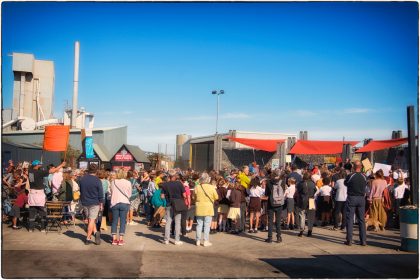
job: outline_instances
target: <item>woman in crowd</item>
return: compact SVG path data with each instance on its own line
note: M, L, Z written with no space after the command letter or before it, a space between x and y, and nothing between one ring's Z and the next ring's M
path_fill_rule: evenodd
M166 199L162 198L161 195L162 189L160 188L155 190L152 196L151 200L151 204L154 210L153 219L150 225L154 228L160 228L160 223L162 219L165 215L166 209L165 211L166 205ZM154 182L149 182L153 183L154 186Z
M196 185L196 180L198 180L198 174L192 174L192 179L188 181L190 192L190 198L191 198L190 202L190 206L188 210L187 209L186 224L186 229L187 233L188 233L192 232L192 230L195 214L195 198L194 193Z
M227 190L228 185L225 179L221 178L218 183L217 191L219 199L219 204L218 211L219 217L218 224L219 228L219 232L225 232L227 228L226 229L227 221L227 215L229 208L229 201L226 196L227 196L228 188Z
M127 174L127 179L130 183L132 187L132 192L130 198L130 208L128 214L128 225L135 225L134 218L134 212L138 213L137 212L139 208L140 204L140 195L139 190L140 192L140 186L136 179L134 178L133 173L132 171L128 171Z
M98 177L101 181L101 182L103 189L103 198L104 204L102 218L100 226L101 231L102 230L107 230L106 216L107 217L108 216L109 202L109 182L106 178L106 174L107 175L105 170L99 170L98 173Z
M296 179L294 178L289 178L288 181L288 186L284 194L286 202L287 208L287 217L286 222L285 229L289 229L289 225L291 230L295 229L294 228L295 223L294 210L294 203L295 205L294 197L296 188L295 183L296 185Z
M125 235L127 214L130 206L130 202L129 199L132 193L132 186L130 182L125 179L126 175L125 170L119 169L116 174L116 179L112 181L110 186L111 200L111 209L113 218L112 221L111 233L112 237L112 245L117 245L121 246L125 244L124 243L123 236ZM117 238L117 230L118 220L120 225L118 234L120 238Z
M115 171L111 171L110 173L109 171L108 177L109 187L112 183L116 178L116 173ZM109 195L108 193L109 201L108 218L108 220L111 224L112 222L112 212L110 208L110 199L111 201L110 188L109 191Z
M214 215L213 215L211 224L210 233L213 234L217 233L218 219L218 213L219 203L219 199L216 199L213 204L214 210ZM214 177L214 180L212 180L211 184L216 191L217 194L217 189L218 183L220 180L221 178L222 180L224 179L220 176L218 175Z
M258 233L257 228L258 228L261 211L261 198L264 194L265 190L260 186L260 180L257 178L253 178L250 183L250 187L247 190L248 194L250 198L249 206L250 220L250 227L248 233ZM255 225L254 222L254 217L255 219Z
M209 240L209 236L211 220L214 215L214 201L218 199L218 196L216 190L213 185L210 185L210 178L207 173L203 173L200 178L200 185L196 186L194 195L196 203L196 211L195 213L197 221L196 238L196 245L200 247L201 241L201 236L204 223L204 241L203 246L207 247L212 245Z
M395 221L395 225L398 229L399 227L399 220L400 206L404 206L403 200L406 189L407 191L409 186L405 185L403 176L401 173L398 178L395 185L393 192L394 198L394 209Z
M375 177L371 184L371 190L369 195L370 209L370 217L376 222L380 222L379 227L383 230L386 224L387 220L385 209L383 207L383 195L384 191L387 187L387 183L384 177L382 169L380 169L375 173Z
M78 183L78 179L80 171L81 170L75 169L77 170L72 171L70 175L70 176L72 183L73 199L70 204L70 213L72 214L72 218L73 224L75 221L75 216L80 207L80 188Z
M345 229L346 217L345 205L347 198L347 187L344 183L345 177L346 179L347 174L344 170L340 170L337 177L339 179L335 182L334 187L336 193L335 196L334 221L334 225L332 229L333 230L338 230L339 223L340 219L340 214L341 216L341 224L340 229L343 230Z
M189 184L185 177L181 175L180 178L180 180L183 185L185 189L185 193L186 197L185 196L184 201L188 209L190 208L191 204L191 192L189 186ZM187 221L188 211L182 211L181 214L181 233L184 237L187 233L187 229L186 226Z

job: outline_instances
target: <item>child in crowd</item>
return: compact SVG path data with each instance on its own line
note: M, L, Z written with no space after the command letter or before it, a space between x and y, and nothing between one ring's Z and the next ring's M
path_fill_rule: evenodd
M322 226L326 226L330 222L331 216L332 202L331 195L332 189L330 185L331 180L329 177L325 177L322 179L323 185L315 194L315 198L320 197L320 204L321 218Z
M249 233L257 233L258 223L259 225L259 220L261 212L261 197L264 195L265 191L260 185L260 180L257 178L253 178L250 183L250 188L247 189L247 192L250 198L249 206L250 220L250 228L248 232ZM256 221L255 222L255 229L254 226L254 216Z
M296 179L292 177L288 179L288 186L286 190L285 191L285 196L287 207L287 216L286 220L285 229L289 229L289 225L291 230L292 229L293 229L295 223L294 210L294 197L296 188L295 183L296 185Z
M241 187L240 182L237 181L232 189L229 190L227 194L227 198L228 198L230 202L230 206L227 218L232 220L233 225L232 228L231 233L235 234L239 234L239 230L241 214L240 210L241 198L241 193L240 189Z

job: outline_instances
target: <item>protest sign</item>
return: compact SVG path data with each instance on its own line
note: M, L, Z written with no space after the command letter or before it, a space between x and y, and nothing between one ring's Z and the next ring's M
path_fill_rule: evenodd
M392 166L390 165L378 163L376 163L374 164L373 173L374 173L380 169L382 169L384 176L389 176Z
M365 171L371 170L372 169L372 165L369 159L367 158L363 160L362 163Z

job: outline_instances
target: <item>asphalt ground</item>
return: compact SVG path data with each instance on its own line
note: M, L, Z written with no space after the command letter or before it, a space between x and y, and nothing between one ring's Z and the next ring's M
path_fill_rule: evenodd
M398 231L372 232L368 230L368 246L364 247L356 244L350 247L343 245L345 238L345 231L331 231L327 228L315 227L312 237L297 237L298 231L282 231L283 243L264 243L267 233L261 232L254 234L243 233L239 236L226 233L218 233L210 236L211 247L196 246L193 232L182 238L184 245L162 244L163 229L150 229L142 223L127 227L126 246L111 246L110 228L102 233L101 245L84 245L85 234L83 225L79 220L75 227L64 228L62 233L51 232L47 234L37 231L30 233L23 229L16 231L3 224L2 245L2 278L9 278L370 278L418 278L418 254L399 251L400 239ZM358 235L355 227L354 235L356 239Z

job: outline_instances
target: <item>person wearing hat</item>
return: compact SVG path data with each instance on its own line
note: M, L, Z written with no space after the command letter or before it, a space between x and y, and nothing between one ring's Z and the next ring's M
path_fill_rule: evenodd
M41 231L45 231L46 223L46 213L45 206L46 198L44 190L44 177L48 177L49 173L53 173L59 170L66 165L66 162L62 162L59 166L50 168L48 171L42 167L42 163L38 160L34 160L31 166L28 171L28 175L29 179L30 187L28 198L29 212L29 232L33 232L34 230L36 216L39 215L41 218Z

